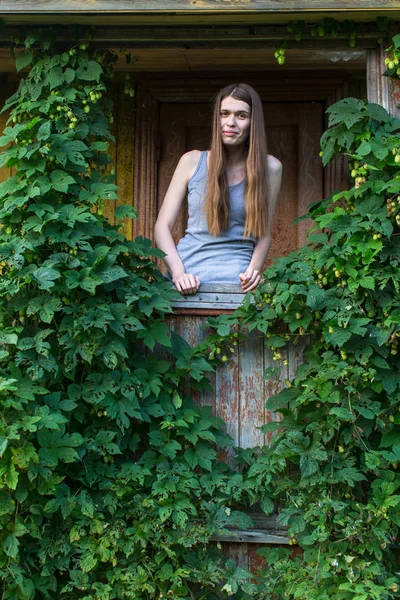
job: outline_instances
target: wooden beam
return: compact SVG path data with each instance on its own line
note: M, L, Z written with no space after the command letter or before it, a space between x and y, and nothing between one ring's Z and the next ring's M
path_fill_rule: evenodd
M56 0L0 0L0 13L28 13L41 14L56 13L60 14L87 13L110 13L155 12L159 13L184 12L223 12L230 11L241 12L245 11L264 12L298 12L327 11L327 0L273 0L72 0L68 1ZM334 12L350 11L361 12L376 10L388 12L400 9L400 2L396 0L366 0L356 3L352 0L329 0L329 11Z
M232 47L240 45L255 48L278 47L285 41L287 47L295 49L313 48L326 49L344 49L349 50L349 34L341 30L334 38L330 36L318 37L312 36L311 31L305 31L299 41L295 40L296 34L288 32L286 25L255 25L240 26L222 25L205 26L167 27L163 26L97 27L92 33L92 43L107 45L116 48L136 47L145 48L180 47L189 48L206 46L211 47ZM356 50L377 47L376 39L380 35L375 22L361 24L357 29ZM0 34L0 43L8 44L14 39L20 37L20 27L8 26ZM60 30L58 40L73 43L79 42L76 31L66 27ZM82 32L82 40L86 36Z
M326 7L325 11L297 12L266 11L262 12L251 11L245 12L228 10L218 12L210 11L162 12L151 11L135 12L106 12L102 11L94 12L70 12L66 13L56 12L13 12L4 10L0 0L0 16L7 27L59 25L80 25L84 27L104 27L108 28L129 26L136 27L143 25L176 27L178 25L183 26L195 24L213 27L217 25L235 25L242 26L246 24L251 26L258 25L281 25L293 21L305 19L309 22L318 22L333 15ZM339 21L352 20L359 23L372 22L378 17L385 16L392 20L400 19L400 8L389 11L385 9L377 10L346 10L334 12L334 17Z
M220 284L213 285L201 284L199 291L195 294L181 297L181 298L172 302L172 306L176 309L183 308L190 310L199 308L204 309L227 309L234 310L241 305L244 299L245 295L242 290L240 285L228 285Z
M223 52L216 48L209 47L199 48L143 48L129 47L121 54L117 52L119 59L115 66L115 71L124 73L163 72L196 72L198 78L201 72L219 71L231 73L230 78L249 79L251 71L269 71L274 73L274 88L266 81L270 94L277 98L277 92L288 85L287 79L296 75L295 71L320 71L321 83L320 91L315 97L315 90L307 90L305 78L300 79L295 85L302 88L302 95L315 100L326 97L325 86L333 87L329 79L336 77L336 71L358 73L365 71L365 49L329 49L325 48L305 49L287 49L285 65L278 65L274 56L274 48L247 48L243 47L225 48ZM10 59L9 48L0 48L0 72L15 73L15 62ZM130 64L126 63L125 54L131 54L132 59ZM186 87L183 81L181 88ZM173 91L170 97L173 101Z
M165 45L204 44L217 43L221 45L239 42L245 42L252 45L269 42L273 44L285 42L297 48L306 47L336 47L343 46L349 49L349 33L342 31L338 32L335 38L329 36L319 37L313 37L310 31L303 31L301 41L295 40L296 34L288 32L286 25L256 25L232 26L200 26L172 27L158 26L106 27L97 27L92 33L92 43L113 44L124 46L128 44L151 46ZM379 33L375 22L360 24L357 30L357 48L375 47ZM0 42L8 42L20 34L19 27L10 26L0 33ZM61 30L58 39L62 41L76 41L77 32L66 28Z
M252 543L273 545L277 544L288 545L289 543L288 534L278 530L258 530L260 529L244 530L232 529L229 533L222 535L215 534L211 537L211 541L238 543Z
M136 94L136 126L134 165L134 191L135 207L138 213L138 219L133 222L133 237L139 234L151 239L153 238L153 229L157 216L157 181L158 137L158 122L159 114L158 102L152 93L147 90L145 86L139 85Z

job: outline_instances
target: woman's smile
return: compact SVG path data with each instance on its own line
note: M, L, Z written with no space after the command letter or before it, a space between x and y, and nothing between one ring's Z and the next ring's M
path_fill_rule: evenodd
M220 122L222 138L226 143L230 139L235 145L244 143L248 139L251 120L251 108L247 103L232 97L231 95L222 100L220 107Z

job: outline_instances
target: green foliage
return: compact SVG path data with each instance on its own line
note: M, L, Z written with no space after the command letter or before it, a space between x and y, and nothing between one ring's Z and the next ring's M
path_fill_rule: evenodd
M399 598L399 583L392 545L397 542L400 523L399 432L400 371L397 351L400 335L399 265L400 205L400 120L391 119L381 107L348 98L330 108L330 128L321 139L323 163L339 155L348 156L353 186L309 207L314 224L307 246L278 261L266 271L264 284L234 313L210 321L216 332L194 350L164 325L174 293L153 264L158 253L146 239L126 240L118 226L111 226L102 215L103 204L117 196L109 155L111 108L106 93L115 56L106 50L89 51L87 43L55 52L47 32L40 38L27 38L16 67L31 69L7 105L11 118L1 140L7 147L0 157L0 165L13 168L14 175L0 185L0 401L0 578L4 600L63 599L216 599L221 592L238 600L366 600ZM182 389L208 390L207 371L227 360L247 331L259 330L280 366L282 348L289 341L309 340L305 361L285 390L267 400L267 409L281 413L282 421L264 427L274 434L268 447L238 452L240 471L235 473L218 460L218 448L233 444L209 408L199 408ZM233 525L246 526L248 518L237 509L258 502L267 515L278 509L278 524L288 527L291 545L301 547L295 555L283 548L259 550L269 566L252 576L221 556L218 546L209 542L211 535ZM117 219L135 216L131 207L119 207Z
M286 60L285 50L294 42L299 42L305 38L316 37L320 39L340 36L345 39L347 38L349 47L353 48L357 46L358 39L362 39L365 34L365 23L352 20L341 20L331 17L325 17L318 22L301 20L291 21L286 26L288 35L286 39L281 42L280 46L274 53L274 57L279 65L284 65ZM392 44L385 50L387 54L385 61L387 69L383 74L395 78L400 78L400 33L391 38ZM397 22L390 20L385 16L378 16L375 20L374 26L377 44L383 44L385 38L393 36L393 31L397 31Z
M211 321L216 333L207 341L210 358L216 360L217 350L244 336L244 330L257 330L265 334L267 344L274 349L278 366L281 359L279 348L290 339L294 344L301 339L309 340L304 362L283 391L267 400L267 409L281 413L281 421L268 423L263 430L274 433L269 447L241 453L244 472L243 494L251 502L259 501L267 515L278 505L278 524L288 527L291 545L299 545L302 552L293 558L288 550L265 548L259 552L269 564L265 571L260 571L257 598L267 599L360 600L399 598L399 580L393 545L397 543L400 523L400 479L398 471L400 456L400 368L398 350L400 334L400 194L399 142L400 120L391 118L382 107L347 97L330 108L330 127L322 138L322 158L324 163L341 154L348 158L354 185L347 191L337 192L310 207L310 216L314 222L307 246L276 262L264 272L264 282L254 293L254 303L249 296L236 313Z
M154 255L160 256L147 239L128 240L101 215L104 202L117 197L107 149L112 138L108 128L112 108L105 95L115 56L104 50L89 51L87 43L55 52L49 40L30 37L16 62L19 70L30 64L30 71L6 106L11 116L0 143L7 146L0 158L1 167L13 167L13 176L0 185L1 262L0 283L0 579L3 599L64 598L102 599L213 598L225 572L219 549L206 545L212 533L245 519L227 506L237 494L238 483L225 465L216 466L218 445L230 444L220 421L183 394L183 383L192 381L199 391L208 384L203 371L211 369L203 358L189 362L187 345L176 336L170 336L164 316L171 312L170 301L176 294L153 264ZM240 589L242 576L230 565L230 585ZM120 208L116 217L133 216L131 207Z

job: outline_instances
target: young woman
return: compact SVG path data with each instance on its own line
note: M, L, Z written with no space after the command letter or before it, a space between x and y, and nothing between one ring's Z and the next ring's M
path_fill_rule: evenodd
M261 271L269 250L272 217L281 185L282 167L280 161L267 153L263 113L261 101L254 89L245 84L232 84L220 91L215 100L212 134L211 150L204 152L194 150L182 155L167 192L155 226L155 240L157 245L165 254L164 260L171 278L177 290L183 295L196 293L201 283L240 283L244 292L255 290L261 279ZM175 248L171 233L187 193L189 215L186 233Z

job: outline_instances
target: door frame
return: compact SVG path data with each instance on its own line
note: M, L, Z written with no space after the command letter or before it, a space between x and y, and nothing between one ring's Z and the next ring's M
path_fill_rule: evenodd
M134 204L138 212L138 218L134 225L134 235L140 235L153 239L153 226L157 217L157 191L158 185L157 176L160 144L159 127L160 103L165 102L189 103L203 101L208 103L216 92L233 81L242 81L243 73L198 72L193 74L185 73L164 72L162 73L139 73L136 80L135 160L134 187ZM326 106L348 95L349 81L352 76L348 71L285 71L282 75L278 72L246 72L246 81L256 89L263 101L280 102L324 102ZM329 167L327 180L329 188L326 192L340 187L345 176L345 166Z

